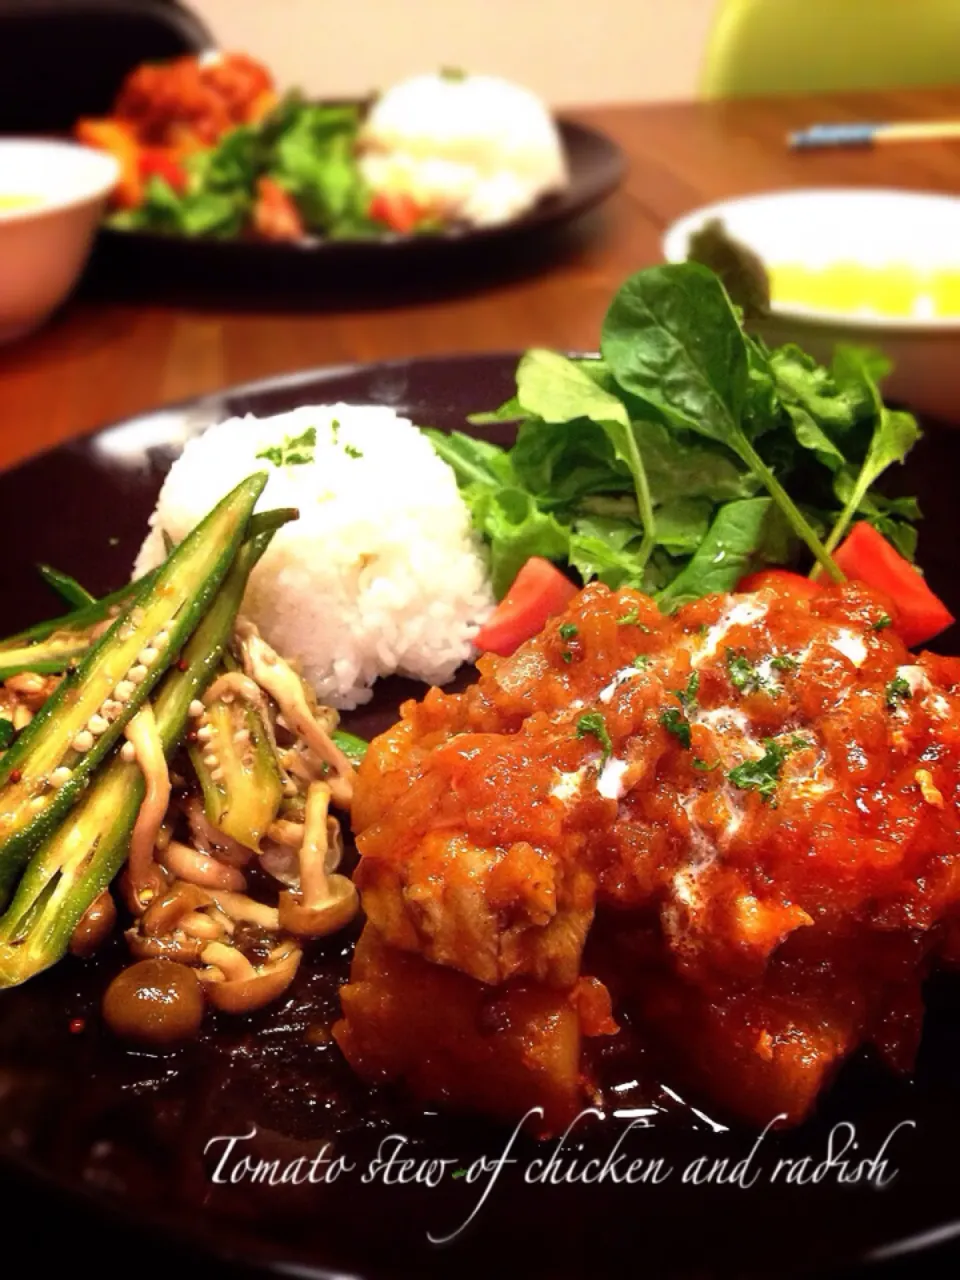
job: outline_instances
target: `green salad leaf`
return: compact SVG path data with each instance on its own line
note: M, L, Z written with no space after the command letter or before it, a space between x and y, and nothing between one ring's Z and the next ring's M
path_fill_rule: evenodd
M194 237L235 237L248 227L256 204L258 180L270 176L293 198L306 229L332 238L366 236L379 230L367 215L370 196L362 178L355 152L361 116L358 106L313 104L292 93L283 99L258 125L240 125L226 133L215 146L193 153L185 159L186 186L180 194L162 178L153 175L145 185L143 201L138 207L113 214L109 221L114 227L171 233Z
M767 565L795 565L806 556L839 577L830 555L854 519L869 520L910 559L916 552L916 499L887 496L876 483L893 463L902 461L920 433L912 416L886 407L877 383L889 368L882 356L858 348L840 347L827 368L792 343L772 350L748 333L719 280L703 266L688 263L644 270L627 281L613 300L602 327L601 357L570 357L535 348L517 366L517 393L501 406L471 416L473 425L517 422L515 443L509 448L459 433L427 432L436 450L452 467L478 530L488 545L494 590L502 596L527 556L540 555L571 567L582 579L641 588L669 611L711 592L729 591L748 573Z

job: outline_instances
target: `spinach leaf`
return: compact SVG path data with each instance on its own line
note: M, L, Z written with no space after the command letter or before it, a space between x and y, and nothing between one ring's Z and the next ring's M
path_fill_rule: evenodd
M618 456L609 436L602 426L586 417L556 424L534 416L521 423L510 457L518 480L533 494L544 509L566 508L593 494L619 492L629 496L634 490L630 470ZM637 516L636 500L627 496L626 512Z
M685 567L656 597L663 611L670 612L685 604L709 594L730 591L763 557L762 552L773 510L773 504L770 498L755 498L730 502L720 507L705 537Z
M751 366L762 367L761 352L750 346L721 282L706 268L688 262L649 269L632 277L619 291L603 323L601 350L620 386L645 400L671 426L694 431L729 447L757 476L816 559L837 579L843 579L817 536L744 431L743 412L748 393Z

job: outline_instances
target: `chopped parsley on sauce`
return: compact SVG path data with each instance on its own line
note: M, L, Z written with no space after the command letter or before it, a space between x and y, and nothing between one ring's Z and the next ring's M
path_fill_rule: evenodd
M763 681L757 668L742 654L738 654L731 648L727 648L726 653L727 670L731 682L738 691L746 693L759 691L763 686Z
M688 713L695 708L700 684L699 672L695 671L690 675L686 688L672 691L682 705L665 709L660 713L659 722L680 744L685 749L691 749L691 729L688 717Z
M575 624L569 623L564 623L559 628L559 634L562 639L569 640L577 637L579 633L578 628Z
M784 762L791 753L811 746L811 742L795 735L788 743L781 743L772 738L763 738L764 755L758 759L745 761L727 774L728 779L733 785L742 790L752 790L758 792L766 802L772 800L775 794Z
M663 710L660 715L659 722L680 744L685 749L691 749L691 727L682 708L672 707Z
M617 626L624 626L629 625L636 626L645 634L649 634L650 628L639 621L639 609L635 606L630 612L617 619Z
M872 628L876 633L892 627L893 621L889 614L883 614L877 621L872 624Z
M912 690L909 682L902 676L898 675L887 684L885 692L886 707L890 710L897 710L902 703L912 697Z
M604 765L611 755L613 750L613 746L603 714L599 712L591 712L582 714L578 719L576 725L576 739L582 739L587 736L594 736L602 748L602 761Z

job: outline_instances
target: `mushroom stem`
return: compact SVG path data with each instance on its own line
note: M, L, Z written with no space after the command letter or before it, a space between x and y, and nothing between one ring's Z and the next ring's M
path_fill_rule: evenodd
M198 851L178 841L172 840L163 854L163 864L169 872L180 880L209 889L220 889L242 893L246 888L246 879L239 869L220 862L212 855Z
M305 741L337 775L329 783L338 803L349 808L356 773L347 757L333 741L326 729L317 721L308 705L302 681L295 671L263 640L254 624L242 619L237 626L245 671L276 703L289 729Z
M137 762L144 775L145 793L131 837L128 870L133 897L142 912L158 891L158 880L153 859L153 851L170 801L171 785L163 747L151 704L146 701L127 725L125 733L135 752Z

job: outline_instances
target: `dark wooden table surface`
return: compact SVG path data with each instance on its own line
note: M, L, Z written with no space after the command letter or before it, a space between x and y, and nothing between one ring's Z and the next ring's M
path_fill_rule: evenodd
M602 314L614 288L630 271L658 260L662 232L672 219L706 201L776 187L825 184L882 185L942 191L960 191L960 143L913 144L874 150L790 154L784 142L789 129L824 120L951 117L960 114L960 89L706 104L606 107L577 112L578 118L608 133L625 151L629 168L623 188L603 207L557 240L547 253L472 281L465 293L439 279L414 302L401 299L378 309L345 302L319 311L209 299L108 298L87 288L41 332L0 352L0 466L120 417L233 383L316 365L431 353L518 348L536 344L589 350L595 346Z

